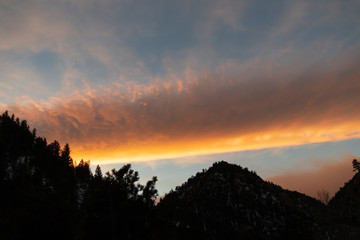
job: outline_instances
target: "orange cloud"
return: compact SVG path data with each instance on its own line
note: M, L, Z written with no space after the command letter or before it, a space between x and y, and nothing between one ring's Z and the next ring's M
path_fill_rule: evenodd
M337 57L333 61L309 67L281 65L272 68L270 75L261 63L236 66L221 66L216 72L204 74L192 80L182 80L180 86L178 78L173 83L168 79L165 84L158 80L147 86L124 83L114 84L110 87L98 86L94 90L89 86L83 91L76 91L73 95L66 98L55 98L49 103L31 103L8 106L9 110L26 119L32 120L32 124L41 135L47 136L49 140L57 139L62 142L69 142L72 147L74 158L87 158L95 162L109 163L114 162L141 161L178 157L190 155L226 152L341 140L360 137L360 110L358 106L360 101L360 70L358 66L360 55L356 55L359 51L351 51Z
M328 163L317 167L311 170L293 171L280 175L265 179L279 185L286 189L293 190L304 193L310 196L317 197L317 191L324 189L328 191L332 197L341 187L343 187L344 183L350 180L354 174L352 167L351 160L357 157L353 156L345 157L342 161L331 161Z

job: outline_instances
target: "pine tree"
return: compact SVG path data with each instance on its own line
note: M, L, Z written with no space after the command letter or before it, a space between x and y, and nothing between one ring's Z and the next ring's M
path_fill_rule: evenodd
M69 146L67 142L61 152L61 158L67 166L73 167L74 166L73 161L73 160L70 155L71 151Z
M353 171L355 171L360 172L360 162L358 160L354 159L353 159L352 163L353 167Z
M100 167L98 164L95 170L95 173L94 178L98 180L102 180L103 178L102 172Z
M84 161L83 158L75 168L75 172L77 179L83 182L88 182L92 176L90 168L90 161Z
M142 193L143 200L148 207L153 206L154 202L154 201L158 195L158 192L156 188L155 189L155 185L157 181L157 177L155 176L151 179L153 180L148 181L146 185L143 189L143 195Z
M48 147L53 156L54 156L58 157L60 154L60 150L61 148L59 142L55 140L54 142L48 145Z

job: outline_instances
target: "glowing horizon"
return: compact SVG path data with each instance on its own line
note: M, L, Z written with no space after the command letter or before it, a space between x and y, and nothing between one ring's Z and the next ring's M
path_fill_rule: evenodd
M152 145L143 147L136 144L120 148L108 148L102 149L97 152L95 151L78 148L76 144L72 147L72 156L76 159L84 159L91 160L92 164L112 164L117 163L140 162L178 158L190 156L215 154L220 153L245 151L254 150L283 147L295 146L318 143L341 141L356 138L360 138L360 130L354 133L352 129L358 125L354 124L351 126L345 126L334 131L319 131L315 126L315 132L308 129L304 131L294 132L285 131L284 133L278 131L273 134L269 133L259 135L253 134L246 136L231 138L225 138L212 142L207 142L200 139L201 145L196 145L187 140L187 144L177 144L169 145L162 143L158 143L158 145Z

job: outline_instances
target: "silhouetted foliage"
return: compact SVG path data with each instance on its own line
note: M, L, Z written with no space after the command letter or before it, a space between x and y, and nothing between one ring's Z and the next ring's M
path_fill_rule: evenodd
M94 178L98 180L102 180L103 178L102 171L99 165L97 165L95 172Z
M145 186L142 190L143 193L142 194L143 201L144 201L146 205L151 206L153 206L154 202L155 201L157 196L158 196L158 192L156 188L155 189L155 185L157 181L157 177L154 176L152 179L153 180L148 181Z
M87 161L81 160L77 166L75 166L75 174L78 180L82 182L89 182L92 176L92 174L90 168L90 161Z
M145 236L145 232L149 232L150 221L149 212L153 205L142 201L143 195L142 190L147 188L148 199L154 199L156 192L154 178L148 182L154 183L146 187L138 184L139 177L129 164L124 166L118 170L114 169L103 178L100 166L96 167L94 176L90 169L90 161L81 160L78 164L74 164L69 143L62 148L57 140L48 144L45 138L38 137L35 129L31 131L26 120L21 120L14 115L10 117L7 111L0 116L0 225L1 239L105 239L137 239Z
M75 166L73 164L73 160L70 155L71 151L69 145L66 143L63 149L62 149L60 157L63 162L64 163L68 166L71 167Z
M355 171L360 172L360 162L358 160L354 159L353 159L352 163L353 167L353 171Z

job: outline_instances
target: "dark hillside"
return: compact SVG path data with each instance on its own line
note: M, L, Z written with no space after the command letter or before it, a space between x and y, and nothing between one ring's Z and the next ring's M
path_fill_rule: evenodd
M300 193L284 190L280 187L264 181L255 173L236 165L229 164L225 162L218 162L206 171L197 174L164 198L157 207L159 218L165 229L173 229L169 234L171 239L180 239L189 235L199 237L203 239L308 239L317 239L321 229L319 224L322 220L326 210L324 205L316 200Z
M349 225L351 226L360 227L360 174L358 171L353 177L350 181L344 184L344 187L341 188L329 202L329 207L333 214L333 216L337 222Z

